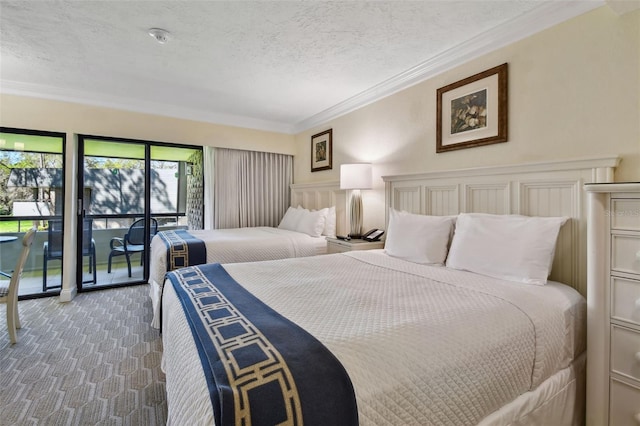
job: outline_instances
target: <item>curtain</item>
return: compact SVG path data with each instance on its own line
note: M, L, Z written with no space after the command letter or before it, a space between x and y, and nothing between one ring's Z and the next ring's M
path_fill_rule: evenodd
M204 146L203 149L204 186L204 229L214 229L213 204L213 190L215 183L214 169L215 159L215 148Z
M205 149L205 171L209 198L205 193L206 229L215 229L262 226L277 226L290 203L290 186L293 174L293 157L289 155L218 148Z
M237 150L216 148L214 156L214 170L215 182L213 188L213 208L212 212L213 218L213 229L230 228L236 228L241 227L239 215L241 190L239 183L241 176L241 167L242 158L245 152Z

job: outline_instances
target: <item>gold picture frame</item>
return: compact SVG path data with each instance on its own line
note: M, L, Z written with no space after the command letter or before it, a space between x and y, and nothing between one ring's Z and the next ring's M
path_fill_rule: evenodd
M311 172L326 170L332 169L332 129L330 129L317 134L316 134L311 137Z
M508 124L508 63L500 65L443 87L437 90L436 153L498 143L507 142Z

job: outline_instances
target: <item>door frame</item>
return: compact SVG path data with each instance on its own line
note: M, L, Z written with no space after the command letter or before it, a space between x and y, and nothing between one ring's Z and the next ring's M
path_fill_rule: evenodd
M82 279L83 275L82 242L83 233L82 228L85 215L84 208L84 180L85 140L135 144L144 145L145 149L144 160L145 167L144 178L145 185L144 194L144 212L143 216L148 224L152 216L151 208L152 180L151 158L153 147L164 147L203 150L203 146L197 145L172 143L146 140L78 134L77 154L77 177L76 181L77 195L77 215L76 232L77 236L76 265L76 280L78 292L90 291L134 285L144 284L148 283L150 272L149 268L150 260L150 249L143 251L143 279L141 280L110 284L83 286ZM145 239L150 240L150 230L148 226L145 230Z
M148 224L151 217L151 161L150 154L152 145L158 144L157 142L113 137L98 136L78 134L78 144L77 179L76 183L77 193L77 217L76 232L77 236L76 247L76 283L78 292L91 291L135 285L146 284L149 278L149 269L150 249L148 248L142 252L143 260L143 279L141 280L123 282L98 285L98 282L91 286L83 286L83 258L82 254L83 234L83 222L85 217L84 200L85 196L84 191L84 180L85 140L102 141L106 143L129 143L133 144L144 145L144 211L142 216ZM145 241L149 241L150 235L150 227L145 227ZM141 215L135 215L137 218Z

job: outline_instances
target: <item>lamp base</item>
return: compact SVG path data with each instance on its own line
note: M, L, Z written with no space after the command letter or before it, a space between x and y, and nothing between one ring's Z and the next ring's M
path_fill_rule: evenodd
M350 231L349 236L353 239L361 237L362 229L362 202L360 190L352 190L350 201Z

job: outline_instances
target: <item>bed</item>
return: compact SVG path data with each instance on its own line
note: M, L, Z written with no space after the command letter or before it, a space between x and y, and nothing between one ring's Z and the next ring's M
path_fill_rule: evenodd
M153 312L152 326L158 328L160 324L160 301L164 279L166 272L180 267L206 263L230 263L247 262L319 255L327 252L326 236L334 236L345 230L345 208L346 200L345 191L339 189L339 184L334 181L313 184L291 185L291 203L296 212L306 208L309 221L301 228L284 224L284 217L280 227L255 227L208 230L183 230L161 231L151 240L150 255L150 272L149 281ZM315 215L324 209L328 209L327 220L322 228L315 230Z
M261 301L322 343L344 368L352 386L359 424L438 424L582 424L584 418L585 319L585 208L581 191L585 182L612 180L617 157L385 177L388 218L388 237L386 249L242 264L209 265L173 271L163 297L163 367L166 373L169 424L225 424L225 419L212 403L211 390L197 347L202 345L192 336L194 311L185 308L184 293L202 294L199 286L220 281L219 275L208 275L221 269L239 290ZM547 258L546 264L521 283L492 272L491 267L517 275L522 268L507 259L514 250L504 250L505 262L491 263L489 270L476 271L473 261L491 253L468 256L474 249L473 231L485 228L475 220L531 220L514 214L532 216L554 223L556 238L537 258ZM444 265L419 261L411 251L423 241L403 245L398 236L409 238L407 223L398 228L400 216L419 234L423 223L456 221L452 233L440 226L429 235L446 242L427 256L445 256ZM232 315L207 318L231 326L236 319L247 320L242 309ZM302 404L322 406L321 400L331 400L331 388ZM306 424L326 424L326 408ZM294 425L300 417L296 409L281 410ZM304 364L306 354L294 352L292 364ZM548 283L535 282L541 270L546 275L552 267ZM488 234L514 231L510 223ZM239 405L257 404L259 399L240 400ZM248 398L252 392L241 387L239 394ZM325 366L312 361L309 370ZM253 424L260 424L261 416L256 416Z

